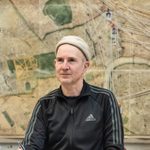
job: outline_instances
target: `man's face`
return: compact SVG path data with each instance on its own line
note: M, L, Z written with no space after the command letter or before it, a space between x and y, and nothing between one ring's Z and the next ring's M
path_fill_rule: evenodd
M65 45L61 45L58 49L55 62L56 74L56 76L62 85L67 85L71 84L73 85L78 83L82 81L83 80L83 76L87 69L89 65L89 63L85 58L81 51L77 48L73 46L68 44L63 44Z

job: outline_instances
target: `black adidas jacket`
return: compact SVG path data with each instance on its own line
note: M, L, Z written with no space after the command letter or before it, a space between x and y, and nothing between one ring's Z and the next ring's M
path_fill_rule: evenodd
M120 113L118 105L114 96L109 90L104 89L92 86L84 82L84 86L82 90L81 95L77 98L75 106L69 105L62 93L60 88L53 91L39 100L35 107L30 121L29 126L26 132L25 137L21 145L23 150L123 150L123 127Z

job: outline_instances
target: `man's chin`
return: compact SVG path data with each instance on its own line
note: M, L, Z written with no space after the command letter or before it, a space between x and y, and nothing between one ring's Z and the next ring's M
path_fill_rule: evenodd
M61 84L66 85L67 85L71 84L71 80L69 79L63 79L59 80Z

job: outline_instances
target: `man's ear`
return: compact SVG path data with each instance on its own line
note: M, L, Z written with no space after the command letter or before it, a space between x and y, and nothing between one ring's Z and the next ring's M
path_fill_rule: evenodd
M89 60L88 62L87 60L84 65L85 69L87 70L89 68L90 64Z

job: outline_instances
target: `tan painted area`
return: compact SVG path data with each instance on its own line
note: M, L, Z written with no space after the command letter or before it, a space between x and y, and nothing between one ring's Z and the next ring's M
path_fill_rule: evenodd
M37 61L36 63L33 56L54 51L56 42L64 35L72 34L79 35L85 39L89 43L93 57L90 70L87 73L85 78L91 83L103 87L110 88L115 94L121 107L124 123L126 136L137 136L141 135L148 136L150 135L150 119L149 115L150 111L150 103L149 99L150 95L150 45L149 47L150 15L149 8L150 4L149 0L129 0L125 1L117 0L102 0L104 1L94 0L92 2L85 0L76 0L68 2L72 10L72 23L61 26L57 26L49 17L44 15L42 10L47 0L41 0L37 2L36 0L24 0L20 1L16 0L1 0L0 5L0 87L0 136L23 136L34 106L38 99L45 94L59 86L59 84L54 77L53 72L49 72L46 70L39 70ZM15 65L15 72L11 74L7 61L12 60ZM30 68L22 62L21 64L17 64L18 59L31 62ZM109 7L112 15L111 18L106 17L106 14ZM115 29L114 35L112 32L113 26Z

